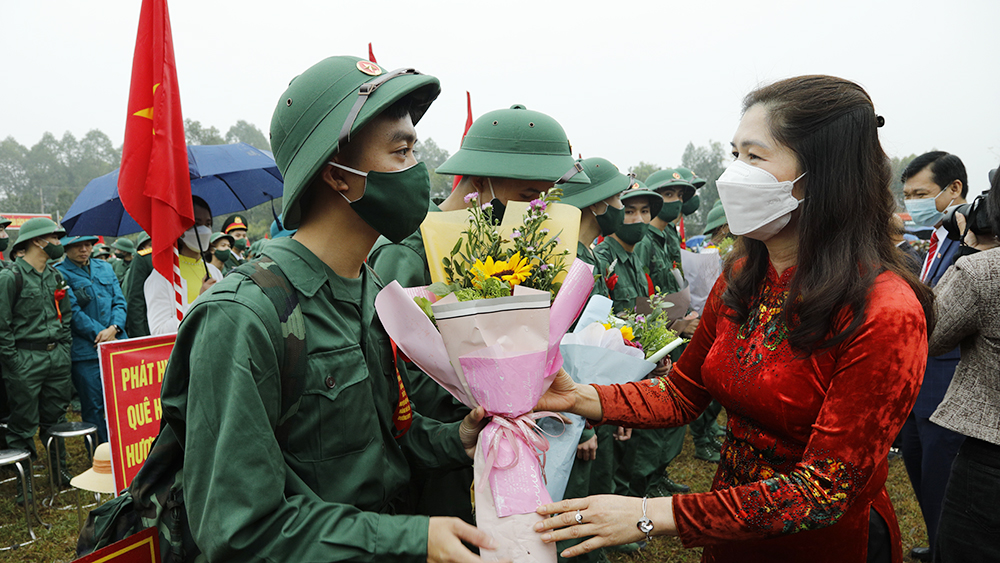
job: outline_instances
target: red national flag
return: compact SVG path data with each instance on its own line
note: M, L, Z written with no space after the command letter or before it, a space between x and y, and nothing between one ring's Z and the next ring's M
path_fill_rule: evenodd
M369 55L369 61L373 63L377 63L377 62L373 53L372 44L370 41L368 45Z
M118 185L120 198L126 210L152 238L152 258L155 269L168 280L178 281L173 273L176 260L176 241L194 222L188 159L167 4L165 0L143 0L140 15L133 65L124 143Z
M680 246L682 249L686 249L686 239L684 221L684 217L681 217L679 224L679 228L678 228L680 239Z
M473 120L471 104L471 95L467 90L467 119L465 127L462 138L463 141L473 123ZM456 189L462 178L462 175L455 175L453 182L453 191Z

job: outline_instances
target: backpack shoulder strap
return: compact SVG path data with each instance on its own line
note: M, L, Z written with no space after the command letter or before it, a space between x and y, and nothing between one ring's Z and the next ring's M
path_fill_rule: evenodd
M298 294L280 268L271 258L265 256L259 259L242 265L234 270L254 282L263 292L275 308L280 325L280 331L284 338L284 355L280 369L281 391L281 408L276 433L279 443L284 448L287 443L290 427L288 422L297 411L303 390L307 367L306 338L304 320L299 302Z

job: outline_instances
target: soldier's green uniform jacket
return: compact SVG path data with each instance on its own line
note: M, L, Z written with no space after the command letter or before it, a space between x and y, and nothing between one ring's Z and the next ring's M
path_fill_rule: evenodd
M634 252L630 253L625 250L618 241L611 237L607 237L593 249L599 259L610 265L617 260L611 277L617 274L617 279L614 284L614 288L610 290L609 295L613 302L613 311L617 313L621 311L635 308L636 298L648 296L648 286L643 268L642 255L638 255Z
M126 321L124 331L132 338L150 335L146 311L146 305L144 289L144 284L153 269L151 252L147 249L136 254L122 283L122 291L126 301Z
M113 263L113 269L117 279L121 286L124 282L124 278L129 269L130 266L134 260L134 257L132 261L128 261L121 259L118 260Z
M669 294L680 290L679 282L672 272L674 261L668 249L674 244L670 231L676 232L672 225L668 224L663 232L649 224L646 236L636 244L634 252L637 256L641 256L640 261L648 267L650 276L658 293ZM680 261L679 248L679 236L677 242L678 253L676 259Z
M381 283L386 284L396 280L403 287L425 286L432 283L421 233L419 229L399 243L393 243L384 237L379 237L368 257L368 263L377 275ZM415 406L422 415L446 422L460 420L469 412L468 408L456 399L435 381L418 370L414 364L408 364L412 371L408 370L409 376L405 382ZM429 208L429 212L441 212L440 208L431 201Z
M243 264L245 260L238 259L236 256L231 254L225 263L222 272L224 275L227 274L234 269Z
M594 267L595 282L593 286L591 295L599 295L610 298L610 295L605 277L610 264L598 256L595 251L581 241L578 241L577 258Z
M71 396L70 360L72 311L71 290L64 284L59 284L56 271L49 265L40 273L24 259L18 259L11 267L0 271L0 360L12 411L8 428L8 443L10 447L25 448L34 452L33 436L39 422L44 433L49 425L65 421L65 411ZM16 297L15 271L20 272L23 281L20 295ZM55 292L62 287L66 289L66 294L56 306ZM29 349L25 346L43 346L55 343L54 349ZM19 397L34 397L26 402Z
M259 286L242 276L229 276L193 304L181 325L162 389L163 418L181 439L184 448L183 489L193 538L209 560L322 561L426 561L428 517L393 514L405 511L402 500L413 470L430 471L472 464L458 438L458 423L442 424L415 413L410 431L398 440L394 436L393 413L399 393L389 339L375 314L374 299L379 287L367 268L358 279L342 279L295 239L283 238L270 242L264 253L275 261L299 295L308 355L303 394L291 421L287 448L282 448L274 434L281 408L279 368L285 344L275 308ZM222 351L216 334L228 335Z

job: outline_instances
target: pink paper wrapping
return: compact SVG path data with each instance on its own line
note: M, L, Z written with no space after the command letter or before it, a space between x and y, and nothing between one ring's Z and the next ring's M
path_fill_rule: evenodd
M376 297L376 309L388 334L414 363L463 403L471 407L481 404L494 418L481 433L476 453L477 524L494 535L502 549L496 552L483 552L493 558L512 557L516 560L555 561L555 548L541 543L531 527L538 518L534 509L551 501L545 486L538 455L547 449L547 442L534 426L531 412L561 366L560 341L584 306L593 285L592 267L575 259L551 307L538 308L537 291L517 286L512 297L458 303L451 295L433 304L438 330L412 299L413 295L427 295L421 288L403 289L394 281ZM542 558L513 556L530 552Z

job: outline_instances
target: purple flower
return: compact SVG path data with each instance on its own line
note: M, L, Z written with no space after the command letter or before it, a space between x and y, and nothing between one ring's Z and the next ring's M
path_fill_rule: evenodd
M483 210L490 209L492 208L492 204L489 202L486 203L481 206L481 207Z
M561 241L559 237L556 237L553 239L556 244L559 244Z
M545 211L547 206L543 200L539 199L535 199L530 202L530 209L534 210L539 208L541 211Z
M516 239L520 237L521 235L521 233L516 229L514 229L511 234L511 239Z
M539 268L542 271L547 271L548 267L549 269L549 264L544 263L540 265Z
M641 323L645 323L646 321L646 319L644 315L637 315L636 320L636 322Z
M540 228L540 233L544 235L545 233L546 235L549 231L550 230L546 228L542 228L541 230Z
M476 200L478 195L477 192L472 192L464 196L464 202L467 203L472 202L470 201Z

